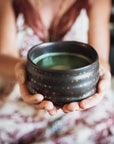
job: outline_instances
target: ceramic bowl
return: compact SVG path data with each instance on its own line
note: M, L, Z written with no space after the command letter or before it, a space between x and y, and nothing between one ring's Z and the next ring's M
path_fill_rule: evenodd
M59 105L60 106L70 102L79 101L91 96L96 92L98 80L99 80L99 65L97 52L93 49L90 45L78 42L72 41L67 41L63 42L54 42L42 43L33 47L29 50L27 58L28 58L27 67L27 86L31 94L33 94L40 93L44 95L46 101L47 100L48 100L52 101L55 105Z

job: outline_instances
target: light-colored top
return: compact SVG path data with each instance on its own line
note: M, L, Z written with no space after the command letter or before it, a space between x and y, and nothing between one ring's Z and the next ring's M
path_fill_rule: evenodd
M25 25L24 24L24 18L22 14L20 14L17 19L18 34L17 37L17 48L20 49L21 52L20 52L23 58L26 58L27 52L32 46L37 44L42 43L42 42L37 35L34 34L33 30L29 27ZM63 41L69 40L70 41L78 41L87 43L88 41L88 23L89 23L87 14L85 9L82 9L80 13L80 14L71 28L63 38Z
M11 85L4 91L0 91L2 101L0 101L0 143L2 144L8 143L8 144L12 143L15 144L19 143L30 144L69 144L97 144L95 143L104 144L114 144L114 104L112 100L111 92L108 93L108 97L105 97L101 103L95 107L88 110L82 111L78 111L65 114L60 110L58 112L56 116L50 116L43 110L36 110L34 107L27 104L22 101L21 96L18 85L17 84L9 95L7 93L9 87L9 90L12 86ZM20 14L17 20L18 31L17 38L17 47L20 51L21 56L25 59L28 51L32 46L42 42L34 33L32 29L24 25L24 20L22 14ZM78 17L70 30L64 37L63 40L72 40L79 41L87 43L88 22L88 18L85 10L83 8Z

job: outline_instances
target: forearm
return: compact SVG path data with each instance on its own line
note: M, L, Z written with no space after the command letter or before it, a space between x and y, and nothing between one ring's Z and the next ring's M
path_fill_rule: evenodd
M110 43L110 39L109 22L110 18L111 4L111 0L98 0L94 1L90 9L88 15L89 13L89 25L88 40L89 44L93 46L96 50L99 56L100 63L104 63L102 64L108 69L110 69L109 62L109 57ZM105 9L105 13L104 11Z
M92 46L94 47L97 52L99 56L99 60L101 64L105 66L106 68L110 70L109 60L109 56L110 42L110 36L109 29L109 25L108 23L106 24L98 27L97 30L94 28L92 29L91 27L88 33L89 35L88 43Z
M18 50L17 52L16 45L16 30L15 15L12 6L12 0L8 0L4 1L5 0L0 0L0 77L2 76L4 79L12 81L13 80L15 80L15 71L14 71L16 63L20 60Z
M97 28L97 30L93 28L92 30L92 27L89 31L89 41L88 41L90 45L91 45L95 48L98 53L100 59L102 59L107 62L109 61L109 53L110 41L109 28L109 24L107 24L109 23L105 24L105 26L101 25L101 27Z
M15 81L16 80L15 73L15 66L20 60L21 62L21 58L17 58L12 56L6 55L1 54L0 57L0 76L4 79L8 81Z

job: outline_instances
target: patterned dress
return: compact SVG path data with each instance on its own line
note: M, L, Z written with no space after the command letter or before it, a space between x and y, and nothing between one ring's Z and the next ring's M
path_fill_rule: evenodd
M0 104L0 144L114 144L114 96L110 89L107 95L102 102L93 108L86 110L81 111L71 112L65 115L62 110L58 110L57 116L50 116L46 111L42 110L36 110L34 107L24 103L21 97L18 84L16 84L13 88L13 84L5 85L5 90L2 83L0 91L0 95L1 99ZM24 58L26 58L27 53L30 48L34 45L42 42L34 33L31 28L24 26L24 19L22 14L20 14L17 20L18 31L17 40L17 46L20 52L20 55ZM82 9L80 13L72 27L65 36L62 40L74 40L83 42L87 42L88 18L84 9Z

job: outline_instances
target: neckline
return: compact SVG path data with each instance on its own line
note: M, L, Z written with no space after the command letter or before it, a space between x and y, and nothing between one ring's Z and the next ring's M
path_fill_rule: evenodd
M39 13L40 18L45 31L46 32L48 32L54 20L55 21L57 22L54 22L58 24L59 20L63 15L66 11L67 13L67 11L74 3L75 2L78 0L71 0L69 6L67 2L69 2L69 0L61 0L61 5L60 3L58 10L59 8L59 12L55 14L52 18L52 20L51 20L49 25L47 29L46 24L45 26L43 18L40 12ZM35 2L37 10L39 10L40 11L42 7L41 5L42 5L40 0L35 0Z

